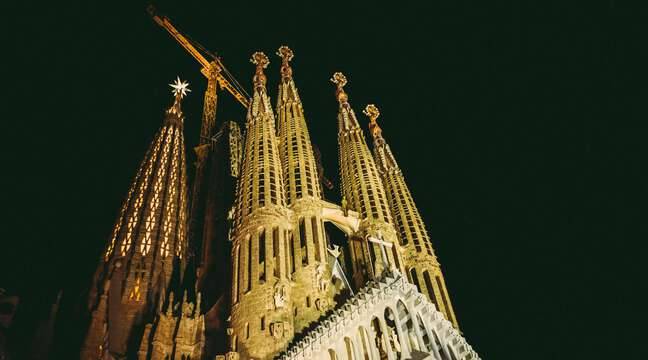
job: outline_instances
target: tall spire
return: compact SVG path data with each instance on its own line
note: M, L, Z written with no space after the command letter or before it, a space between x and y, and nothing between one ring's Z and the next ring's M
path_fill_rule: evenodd
M336 98L339 102L338 129L339 132L352 130L353 129L360 129L360 127L353 110L348 103L348 96L344 89L347 83L347 78L342 72L335 72L331 80L336 86Z
M389 147L382 136L382 130L378 124L377 119L380 115L379 109L373 104L369 104L363 111L364 114L370 118L369 129L374 141L374 156L379 170L381 174L389 170L398 170L398 166L394 157Z
M458 326L440 266L433 249L431 241L416 205L402 173L389 146L382 135L382 131L376 120L381 115L376 105L370 104L363 111L370 119L369 128L373 138L374 152L374 157L387 192L392 215L397 229L401 246L403 250L403 260L410 281L417 286L420 292L427 296L456 328Z
M397 236L393 226L386 195L377 169L353 110L348 102L349 98L344 88L347 83L346 77L342 73L336 72L330 80L336 84L336 97L339 103L338 122L338 136L340 167L343 195L352 210L359 212L362 218L360 238L350 243L353 260L354 280L357 286L362 286L367 279L377 277L385 270L391 268L402 269Z
M287 200L290 205L298 199L305 197L310 197L321 199L321 188L317 171L317 166L307 126L302 104L294 81L292 77L292 70L289 62L294 55L291 49L286 46L281 46L276 54L282 58L281 74L282 78L279 87L277 104L278 124L281 148L280 148L285 181Z
M326 236L321 216L322 212L321 191L316 162L302 105L297 89L292 77L292 70L289 63L294 55L291 49L286 46L281 46L276 54L282 58L281 77L277 106L280 151L288 206L292 211L293 232L291 250L291 257L299 261L292 261L293 297L293 303L307 305L295 306L296 312L294 320L296 334L321 316L333 305L333 286L328 286L331 272L327 256Z
M245 147L241 173L237 184L236 221L232 238L232 266L231 329L235 336L232 340L243 358L266 358L284 348L293 335L293 313L291 305L290 263L288 257L290 227L289 212L286 206L283 178L275 129L274 116L266 90L266 77L263 70L270 62L265 54L257 52L252 55L252 62L257 66L253 80L254 92L247 115Z
M172 273L182 269L174 269L174 262L179 262L183 268L186 248L186 176L183 128L184 117L181 107L181 100L189 91L187 83L178 79L172 84L174 101L166 112L164 121L147 152L127 195L101 263L98 268L91 296L90 306L94 309L100 284L110 279L110 287L106 289L109 301L113 302L108 311L111 353L124 354L128 352L128 336L137 318L146 313L156 302L161 293L165 292L170 282ZM86 345L95 344L99 341L92 338L103 335L88 333Z
M278 154L277 141L275 131L275 120L266 88L266 76L263 71L269 63L267 56L261 52L255 52L250 61L256 65L256 71L253 78L254 88L253 98L248 109L246 128L247 132L242 172L239 182L237 205L238 209L238 220L267 205L285 206L285 198L280 160Z

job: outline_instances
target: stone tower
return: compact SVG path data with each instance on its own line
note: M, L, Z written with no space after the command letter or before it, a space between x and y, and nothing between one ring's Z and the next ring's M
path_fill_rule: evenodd
M168 109L162 126L156 135L140 167L124 202L107 247L96 272L89 300L89 306L92 312L92 319L81 353L81 359L97 359L99 354L109 352L116 357L132 356L133 345L141 336L143 320L158 307L161 295L167 291L173 274L183 268L186 244L186 177L183 126L184 117L181 108L181 100L188 90L187 85L178 79L173 85L175 97L173 105Z
M236 214L233 237L232 256L232 268L231 329L230 348L244 358L266 359L284 349L294 335L290 275L293 269L289 250L292 245L290 215L286 203L284 184L275 129L275 120L266 88L266 77L263 70L270 63L264 53L256 52L251 58L256 67L253 96L247 114L245 143L241 174L237 186Z
M338 136L340 169L342 182L343 207L347 206L360 214L360 227L357 233L349 237L349 244L353 269L353 281L358 288L363 287L368 280L376 278L386 269L394 268L403 271L400 249L397 234L393 226L389 206L383 185L375 163L358 122L355 114L348 101L348 96L344 90L347 80L343 74L338 72L334 74L331 80L337 85L336 96L339 103L338 122Z
M327 250L326 237L322 217L322 192L315 159L301 101L292 76L292 70L289 63L293 56L293 51L286 46L281 46L276 54L282 58L281 77L279 87L277 105L280 156L282 164L287 205L292 212L293 235L290 243L291 257L290 267L294 284L291 294L292 298L295 332L297 333L319 318L332 306L333 286L329 286L331 275L331 269L327 260Z
M382 131L376 121L380 113L375 105L369 104L363 112L370 118L369 128L373 138L375 160L382 178L387 193L392 215L398 232L401 247L403 251L403 261L410 282L417 286L420 292L426 295L454 326L459 327L454 313L440 265L434 252L430 238L402 173L389 146L382 135Z

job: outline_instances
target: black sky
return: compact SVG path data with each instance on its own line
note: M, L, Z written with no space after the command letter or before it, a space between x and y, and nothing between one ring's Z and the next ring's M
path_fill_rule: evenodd
M520 359L615 358L621 353L630 358L642 358L641 308L632 306L645 289L645 231L630 230L645 218L636 184L645 192L646 78L646 12L623 7L619 2L539 2L535 4L451 1L372 3L303 3L230 1L188 2L158 1L157 6L185 32L222 57L231 72L249 89L254 68L248 59L253 51L261 50L270 56L268 88L274 102L279 71L275 50L286 43L294 50L293 68L314 143L321 148L328 176L337 180L336 103L330 77L335 70L347 74L349 99L357 114L368 103L376 103L383 114L379 120L430 231L445 274L460 325L470 343L486 359ZM26 307L50 301L57 289L64 288L67 313L79 307L128 185L171 100L167 84L178 75L191 83L193 91L184 103L188 146L196 143L205 83L196 62L148 17L144 2L91 4L10 5L5 14L11 18L5 37L5 87L3 158L3 233L0 251L0 286L22 295ZM223 92L217 121L245 119L243 110ZM57 354L73 354L75 321L67 320L57 343ZM36 317L23 311L19 318L32 322Z

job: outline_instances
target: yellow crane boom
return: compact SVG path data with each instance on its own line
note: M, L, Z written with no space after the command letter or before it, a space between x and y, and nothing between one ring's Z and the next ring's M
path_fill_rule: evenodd
M194 45L189 39L177 30L168 17L156 13L156 8L151 5L146 9L155 22L162 27L186 50L202 65L204 69L203 74L215 74L219 85L233 95L243 106L247 108L249 103L248 96L246 96L229 81L220 71L224 69L227 74L226 69L219 58L210 54L213 60L209 61Z

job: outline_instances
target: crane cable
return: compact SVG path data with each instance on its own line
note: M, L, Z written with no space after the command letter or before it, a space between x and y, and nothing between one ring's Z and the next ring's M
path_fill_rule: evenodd
M235 89L249 99L250 95L229 71L222 62L218 56L207 49L202 45L198 42L191 38L190 36L183 33L183 36L195 47L203 52L208 55L216 61L221 68L223 73L225 77Z

